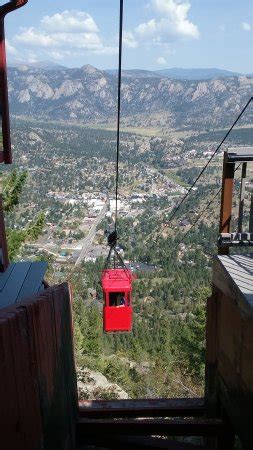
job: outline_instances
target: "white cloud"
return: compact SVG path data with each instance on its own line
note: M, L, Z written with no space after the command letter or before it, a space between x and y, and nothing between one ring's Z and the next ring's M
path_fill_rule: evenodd
M188 15L191 5L188 0L152 0L151 6L156 16L148 21L149 22L142 23L137 27L135 31L140 38L146 40L151 40L158 43L164 43L169 42L177 38L193 38L195 39L199 37L199 31L197 25L193 24L188 18Z
M8 53L13 56L17 56L19 52L18 51L10 42L7 38L6 41L6 48Z
M102 55L114 55L118 54L118 47L106 46L101 46L101 47L93 51L92 53Z
M74 10L70 11L66 10L61 13L58 13L52 16L44 16L41 21L42 26L47 30L54 32L77 33L81 33L85 32L92 33L98 33L99 29L91 15L83 11L78 11Z
M19 34L15 36L15 41L33 47L49 47L55 44L53 39L52 36L46 34L42 32L38 31L34 28L32 27L28 27L30 28L23 29L23 31Z
M69 54L66 54L66 53L62 51L63 52L59 51L50 51L49 53L48 51L48 56L52 59L56 61L60 61L63 60L64 57L69 56Z
M157 62L158 65L166 65L167 63L167 61L164 57L160 56L162 57L158 57L156 62Z
M250 24L246 22L242 22L241 24L241 28L245 31L251 31L252 29L251 25Z
M38 60L37 55L33 53L29 53L27 56L26 61L29 63L34 63L38 62Z
M134 34L130 31L124 31L123 36L123 43L126 47L131 48L137 48L138 44L137 40L135 39Z
M66 11L50 16L44 16L41 21L41 26L37 28L31 27L21 29L21 32L14 37L15 44L22 44L22 48L27 50L31 49L39 55L42 59L46 57L55 60L60 60L66 57L71 56L80 57L87 53L110 55L116 54L118 50L117 47L106 46L102 39L97 25L91 15L83 11ZM133 47L135 44L133 33L126 33L125 37L128 46Z

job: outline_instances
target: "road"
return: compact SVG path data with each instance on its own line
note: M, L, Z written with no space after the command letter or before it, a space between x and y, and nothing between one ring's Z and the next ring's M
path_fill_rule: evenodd
M94 238L96 233L96 229L99 224L103 219L105 215L108 210L108 202L107 202L96 218L88 234L84 240L83 242L83 246L81 250L80 254L75 264L75 266L79 265L84 259L88 253L91 249Z

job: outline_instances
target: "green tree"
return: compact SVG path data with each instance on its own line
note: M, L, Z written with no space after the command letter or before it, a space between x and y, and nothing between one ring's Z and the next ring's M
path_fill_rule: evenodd
M184 322L182 321L178 322L178 326L174 329L176 345L176 351L179 362L179 364L184 365L187 371L197 380L201 382L204 378L205 368L205 339L206 317L206 300L209 293L208 289L204 288L199 290L195 293L195 304L191 314L189 314L188 319Z
M15 169L12 173L3 180L3 196L4 210L8 213L12 211L19 203L20 198L27 179L27 172L19 172Z
M7 229L7 237L9 256L12 261L17 255L22 245L26 242L33 241L37 240L42 233L44 225L45 220L45 216L42 212L37 215L32 223L25 228L17 229ZM2 180L3 192L3 203L4 211L9 214L19 205L20 197L22 193L26 183L27 179L27 172L20 172L15 169L12 173Z

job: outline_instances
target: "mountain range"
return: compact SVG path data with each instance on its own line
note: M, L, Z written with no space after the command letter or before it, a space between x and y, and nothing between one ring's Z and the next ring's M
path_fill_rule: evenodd
M123 70L123 76L128 77L154 78L155 77L163 78L164 77L173 79L188 80L205 80L222 77L241 76L247 74L216 68L171 68L156 70L149 70L137 69ZM67 71L67 67L61 65L50 61L42 61L26 64L29 68L49 70L66 69ZM117 75L118 70L116 69L107 70L103 70L106 72L113 75ZM9 66L14 67L19 67L24 64L14 62Z
M143 70L137 69L127 70L123 70L123 75L131 77L146 77L150 78L157 77L164 77L173 79L186 80L208 80L221 77L241 76L245 74L216 68L194 68L190 69L178 68L170 68L168 69L162 69L154 71ZM116 75L117 73L117 69L112 70L107 70L108 73Z
M172 79L156 72L154 77L145 71L127 71L123 73L122 86L122 115L131 125L148 125L152 117L153 125L171 127L209 128L213 126L222 126L231 122L236 114L252 95L253 85L253 77L245 75L215 78L207 80L186 80ZM14 116L31 117L36 119L69 121L87 123L100 123L115 120L117 104L117 75L100 70L88 65L75 69L55 66L49 69L24 65L17 67L10 67L8 73L11 111ZM247 120L251 120L249 115Z

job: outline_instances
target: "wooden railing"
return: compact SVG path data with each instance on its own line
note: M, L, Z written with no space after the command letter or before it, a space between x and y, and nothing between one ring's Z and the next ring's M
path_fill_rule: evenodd
M237 256L221 256L216 259L214 264L213 287L213 294L208 303L207 326L207 368L206 391L207 409L210 416L215 417L221 416L231 424L235 432L240 438L245 450L253 450L253 424L252 420L253 406L253 258L249 256L235 255Z
M0 423L1 449L6 450L22 449L27 450L37 450L41 449L54 450L73 450L75 446L75 429L77 414L77 402L76 379L73 350L71 307L71 294L67 283L47 289L39 295L11 307L0 310Z

